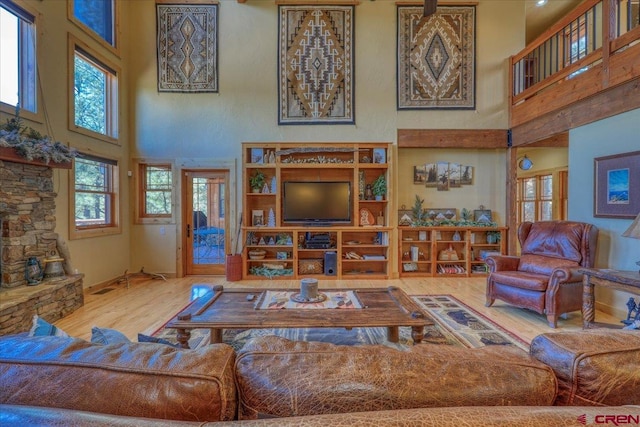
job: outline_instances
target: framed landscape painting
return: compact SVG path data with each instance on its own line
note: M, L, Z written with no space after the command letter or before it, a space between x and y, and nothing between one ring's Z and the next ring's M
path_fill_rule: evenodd
M640 151L595 158L594 161L594 217L622 218L635 218L640 210Z

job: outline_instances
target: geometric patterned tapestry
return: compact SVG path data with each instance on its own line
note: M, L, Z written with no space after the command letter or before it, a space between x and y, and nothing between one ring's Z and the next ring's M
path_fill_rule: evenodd
M218 92L217 35L217 4L187 4L183 5L157 4L157 32L158 78L158 92Z
M340 6L280 5L279 10L278 76L279 98L279 124L351 124L355 123L353 78L354 74L353 44L354 40L354 13L353 6Z
M398 6L398 19L397 52L398 56L397 93L398 109L475 109L475 6L438 6L436 13L427 18L423 18L423 7L413 6Z

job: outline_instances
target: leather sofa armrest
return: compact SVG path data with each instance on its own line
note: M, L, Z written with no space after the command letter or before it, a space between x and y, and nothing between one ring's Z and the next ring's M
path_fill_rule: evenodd
M516 271L519 265L520 257L512 256L499 256L489 256L485 261L488 267L490 272L501 271Z

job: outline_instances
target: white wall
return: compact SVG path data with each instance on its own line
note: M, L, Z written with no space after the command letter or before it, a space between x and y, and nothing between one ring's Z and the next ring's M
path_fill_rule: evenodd
M632 219L619 219L599 218L593 217L594 187L594 158L616 154L640 150L640 137L638 133L640 120L640 108L632 111L587 125L570 131L569 160L569 219L595 224L599 229L599 237L596 267L623 270L639 270L635 264L640 258L640 240L621 237L621 235L631 223ZM596 287L596 302L599 308L605 311L626 315L626 303L630 294L605 290ZM632 189L631 197L640 197L640 189Z

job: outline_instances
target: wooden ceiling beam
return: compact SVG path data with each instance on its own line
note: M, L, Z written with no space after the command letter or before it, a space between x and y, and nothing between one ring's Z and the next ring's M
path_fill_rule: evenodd
M508 146L507 129L398 129L397 138L398 144L398 148L461 148L490 149L501 148L506 149Z
M512 143L514 147L526 145L549 138L587 124L635 109L640 108L640 76L627 82L605 90L555 111L543 115L520 125L516 126L512 129Z

